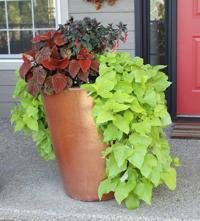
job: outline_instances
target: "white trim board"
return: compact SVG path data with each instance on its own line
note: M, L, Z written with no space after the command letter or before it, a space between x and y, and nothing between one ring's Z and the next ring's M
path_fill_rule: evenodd
M22 63L22 59L0 59L0 68L1 72L3 70L15 70L19 68Z

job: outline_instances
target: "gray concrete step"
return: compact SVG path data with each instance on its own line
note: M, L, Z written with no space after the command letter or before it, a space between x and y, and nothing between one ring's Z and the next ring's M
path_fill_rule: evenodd
M114 200L108 202L92 203L86 203L73 200L66 196L63 191L57 168L56 162L46 162L39 158L36 152L35 147L31 140L25 137L21 134L14 135L8 119L1 119L0 122L0 220L29 221L144 221L188 220L200 220L200 141L192 140L171 140L173 153L180 155L182 165L178 170L178 182L176 191L172 192L163 187L159 187L154 193L154 197L151 207L143 203L140 208L134 211L129 211L122 206L117 205Z

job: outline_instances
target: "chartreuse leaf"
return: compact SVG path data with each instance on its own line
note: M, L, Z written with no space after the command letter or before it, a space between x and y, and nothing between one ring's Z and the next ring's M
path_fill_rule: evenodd
M112 153L109 157L109 159L107 161L107 171L108 177L113 178L118 175L122 172L126 170L127 168L127 162L126 162L120 167L119 167L117 162L116 161L114 156L113 155Z
M94 99L93 115L98 129L102 134L104 142L108 145L107 149L102 153L106 160L106 170L107 178L100 184L99 195L101 197L106 193L113 191L117 202L121 205L122 201L130 210L139 207L141 200L149 204L151 203L153 187L156 187L163 183L167 185L170 189L174 189L176 185L176 171L171 166L179 164L177 159L171 158L169 144L162 129L171 123L170 117L167 111L165 96L164 91L170 84L166 75L161 70L165 66L158 66L144 65L142 58L133 58L129 55L125 53L119 53L106 53L99 56L100 64L100 71L96 81L93 87L88 86L88 91Z
M126 206L129 210L136 209L140 206L140 201L137 195L135 195L132 191L125 200L125 204Z
M103 134L103 139L105 143L106 141L106 143L110 141L119 140L122 138L123 134L123 132L116 127L116 126L111 123L110 123L104 131Z
M151 154L147 154L144 159L143 166L142 164L141 171L142 175L147 178L149 177L155 167L156 167L158 162L157 161L157 160L155 156Z
M146 103L153 107L156 105L156 92L151 90L148 90L145 95L144 100L143 98L143 103Z
M113 145L113 151L115 159L118 165L118 167L120 167L125 163L128 158L132 153L133 152L132 148L129 147L125 145L118 143L120 144L117 144Z
M17 75L17 83L14 91L13 96L18 101L11 111L11 123L15 125L15 131L22 131L26 134L31 134L33 141L36 143L38 152L41 157L46 160L50 160L55 158L53 147L51 141L47 123L45 117L44 109L41 97L42 96L34 97L26 92L26 82L18 77L18 73Z
M128 134L130 129L128 120L124 118L122 117L124 116L122 116L118 114L118 115L115 116L113 120L113 124L120 130L126 134Z
M145 111L141 105L139 104L138 100L134 97L132 98L134 98L132 102L130 107L133 112L137 113L141 113L145 112Z
M148 181L146 180L139 182L136 187L134 193L135 191L135 193L139 198L140 199L144 201L148 204L151 204L152 194L153 185Z
M123 80L125 81L121 81L117 82L117 84L115 88L116 91L121 91L121 92L129 94L133 92L133 90L132 86L130 82Z
M119 182L115 190L115 194L114 195L116 200L120 205L122 201L127 198L129 194L134 188L134 186L129 184L127 181L127 183L123 182Z
M113 113L117 113L128 109L129 107L129 106L124 104L118 103L113 100L110 100L106 102L104 106L104 109L112 111Z
M119 181L117 180L119 179L106 179L100 183L98 190L98 195L100 199L101 200L104 194L107 194L111 192L114 192Z
M168 187L170 190L174 190L176 187L176 170L174 168L170 168L168 169L164 172L161 174L161 178Z
M141 168L144 161L145 156L147 152L147 148L143 146L139 147L141 148L136 148L133 150L133 154L128 158L128 161L134 166L139 169Z
M99 125L109 121L113 120L113 118L114 118L112 113L107 111L104 111L100 112L96 119L97 126L98 125Z

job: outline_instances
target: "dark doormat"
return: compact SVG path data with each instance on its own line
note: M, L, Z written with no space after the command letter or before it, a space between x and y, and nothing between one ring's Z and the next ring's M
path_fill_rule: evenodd
M172 130L171 137L171 138L182 139L200 139L200 122L175 122Z

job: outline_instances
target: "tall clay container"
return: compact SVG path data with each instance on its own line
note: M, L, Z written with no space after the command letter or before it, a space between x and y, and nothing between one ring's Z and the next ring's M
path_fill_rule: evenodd
M54 147L60 171L63 181L64 189L67 195L75 199L86 201L99 201L97 192L100 182L106 177L105 172L105 159L102 158L102 152L105 148L105 144L102 143L98 134L95 123L92 117L92 110L93 102L92 98L88 96L85 90L76 88L65 91L57 95L47 96L44 97L44 101L47 118L52 140ZM106 195L103 200L111 199L112 195Z

